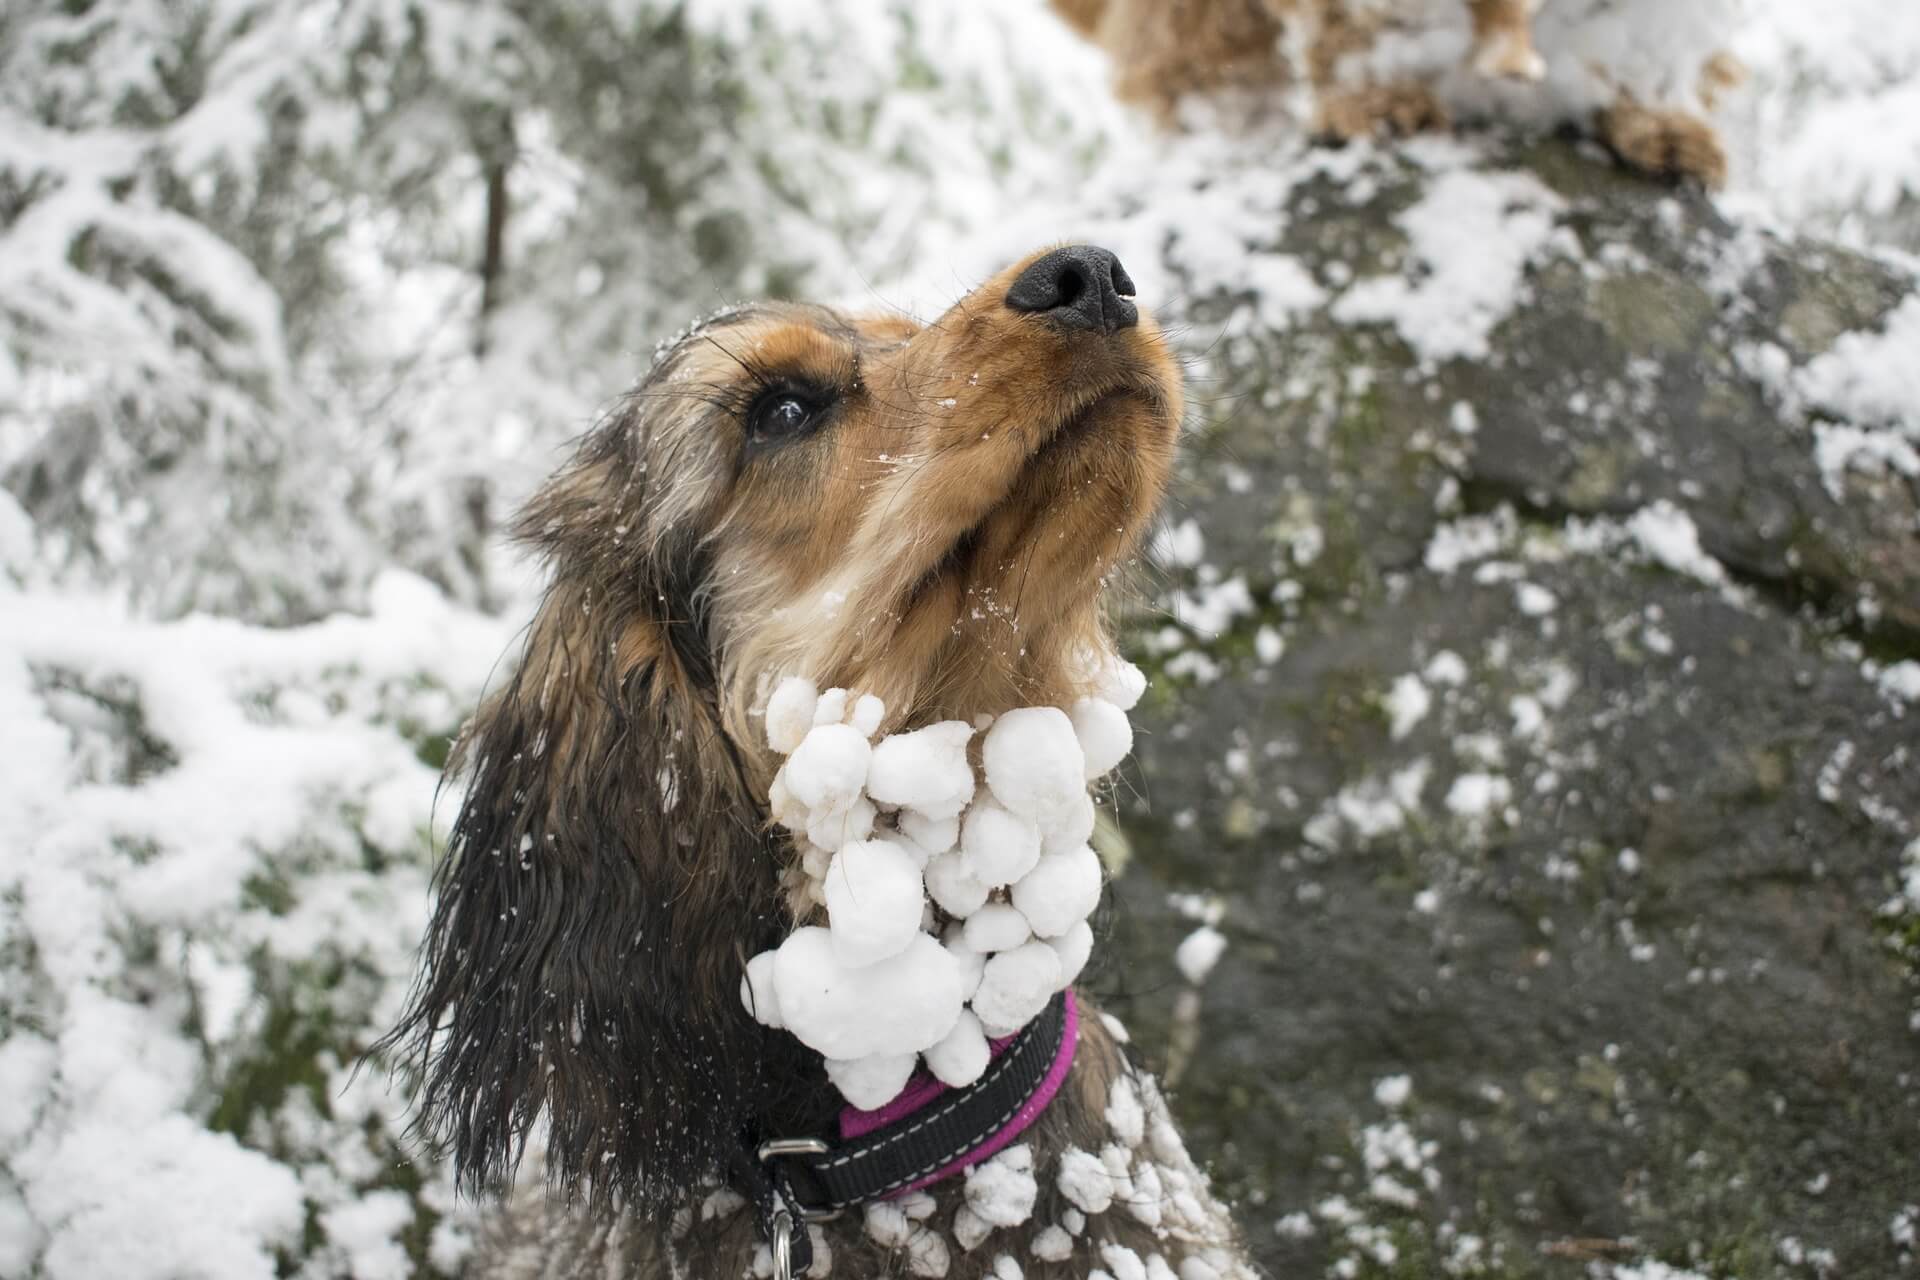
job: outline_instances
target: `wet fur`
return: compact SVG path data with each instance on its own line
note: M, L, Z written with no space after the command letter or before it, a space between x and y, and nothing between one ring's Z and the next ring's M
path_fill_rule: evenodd
M508 1197L468 1264L470 1276L743 1275L760 1243L749 1213L700 1213L741 1138L827 1132L840 1104L815 1054L747 1016L738 992L746 958L780 940L812 907L793 889L796 853L768 821L765 794L775 766L758 714L774 679L793 672L885 699L890 729L1038 703L1066 705L1090 686L1089 656L1109 651L1102 588L1135 549L1166 482L1182 407L1179 371L1150 320L1111 337L1063 331L1001 302L1023 262L996 276L931 324L781 304L718 316L676 344L526 507L516 532L545 559L552 579L513 673L476 713L452 765L466 782L410 1007L386 1043L419 1086L418 1133L451 1158L464 1191ZM999 1229L971 1253L950 1241L951 1277L984 1275L1003 1252L1034 1277L1084 1276L1113 1242L1171 1261L1210 1252L1234 1275L1232 1228L1160 1110L1153 1159L1193 1192L1180 1208L1118 1206L1092 1220L1065 1263L1031 1258L1030 1235L1062 1218L1055 1164L1070 1146L1096 1152L1115 1140L1105 1116L1115 1079L1133 1076L1107 1028L1089 1008L1072 1077L1031 1137L1041 1195L1030 1227ZM857 1212L823 1228L836 1276L902 1275L906 1257L872 1241ZM817 433L769 444L748 432L762 398L798 388L833 405ZM919 1231L951 1234L964 1186L950 1179Z
M1351 76L1346 62L1365 53L1379 34L1397 24L1418 24L1420 5L1382 0L1052 0L1062 18L1112 56L1117 95L1152 112L1164 126L1175 123L1180 102L1188 96L1250 91L1255 96L1303 84L1310 93L1309 127L1324 136L1343 141L1378 134L1407 134L1448 125L1447 113L1428 85L1417 79L1373 80ZM1716 188L1725 182L1728 160L1714 126L1687 108L1642 102L1623 90L1592 121L1593 131L1626 163L1652 175L1693 178ZM1469 62L1476 74L1492 78L1537 79L1543 68L1532 39L1536 0L1464 0L1474 37ZM1701 68L1699 89L1706 102L1728 85L1732 59L1720 53Z

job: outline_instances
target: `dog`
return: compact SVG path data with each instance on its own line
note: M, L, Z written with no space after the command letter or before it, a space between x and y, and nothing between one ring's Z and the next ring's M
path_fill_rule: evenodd
M1342 142L1380 133L1404 134L1445 127L1451 115L1510 117L1528 125L1584 123L1632 168L1657 176L1694 178L1713 188L1725 184L1726 148L1705 113L1743 78L1737 61L1712 46L1734 18L1731 0L1689 0L1685 6L1639 6L1617 0L1558 0L1551 17L1556 48L1565 54L1551 66L1536 39L1537 0L1052 0L1061 18L1112 56L1116 93L1170 126L1187 96L1249 91L1256 100L1289 89L1304 89L1307 103L1299 113L1313 132Z
M785 1275L797 1270L785 1231L812 1247L812 1276L1219 1278L1255 1275L1151 1079L1129 1062L1114 1024L1078 1000L1077 1031L1059 1044L1065 1082L1016 1144L963 1174L805 1226L775 1197L773 1242L754 1144L829 1131L839 1106L817 1053L753 1020L741 1003L744 965L814 913L790 838L769 821L768 788L779 762L767 744L764 706L772 683L788 672L883 699L889 732L1028 706L1072 706L1112 647L1105 587L1132 558L1166 486L1183 411L1181 368L1113 253L1081 245L1040 252L994 276L931 323L782 302L715 315L658 353L652 369L528 503L514 528L545 560L551 578L513 670L465 729L451 768L466 779L408 1012L384 1045L418 1081L417 1132L449 1156L466 1192L508 1192L466 1263L470 1277ZM1015 1212L985 1184L1015 1185Z

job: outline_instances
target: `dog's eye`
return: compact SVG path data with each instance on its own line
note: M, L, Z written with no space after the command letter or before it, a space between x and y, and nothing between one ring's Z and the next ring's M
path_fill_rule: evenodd
M830 403L827 397L795 388L776 388L763 393L750 407L746 416L746 425L750 438L759 442L772 443L796 438L809 432L820 424Z

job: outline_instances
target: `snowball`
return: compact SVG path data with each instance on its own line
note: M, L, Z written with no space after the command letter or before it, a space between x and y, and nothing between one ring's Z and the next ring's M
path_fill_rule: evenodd
M1136 1220L1151 1228L1160 1227L1164 1212L1164 1189L1157 1170L1153 1164L1144 1161L1133 1178L1130 1193L1126 1198L1126 1208Z
M1091 796L1083 792L1077 804L1042 827L1042 854L1047 855L1070 852L1089 842L1096 824L1095 806Z
M1072 1239L1064 1229L1056 1225L1046 1227L1035 1235L1030 1247L1034 1256L1043 1261L1065 1261L1072 1255Z
M965 944L974 952L989 953L1012 950L1029 941L1032 935L1030 927L1024 916L1011 905L995 902L983 906L966 919L964 927Z
M805 926L790 936L775 953L775 982L785 1026L810 1047L829 1058L854 1059L875 1055L919 1052L939 1042L951 1029L962 1007L959 967L953 956L932 937L916 932L903 951L886 963L848 969L838 961L828 929Z
M924 1280L941 1280L948 1275L951 1265L951 1253L943 1236L932 1231L920 1230L910 1236L906 1245L908 1268L911 1274Z
M952 1231L955 1239L963 1251L970 1252L979 1246L993 1231L993 1227L964 1204L956 1212L952 1221Z
M1063 989L1075 981L1084 968L1090 956L1094 940L1091 926L1083 920L1074 925L1059 937L1047 940L1059 956L1061 965L1061 985Z
M988 1223L1002 1227L1017 1226L1031 1219L1038 1192L1031 1149L1023 1143L1009 1147L965 1174L965 1194L967 1206Z
M855 841L844 846L833 858L823 886L836 959L850 968L871 964L898 954L919 933L924 897L922 876L912 857L896 843L882 839Z
M889 1201L870 1201L865 1206L865 1225L868 1236L877 1243L888 1248L898 1248L904 1245L913 1229L910 1221L904 1212L896 1203Z
M1214 967L1227 945L1226 937L1210 925L1202 925L1187 936L1176 948L1175 958L1176 964L1188 981L1196 986L1202 983Z
M769 809L775 821L789 830L801 830L807 824L808 808L794 797L786 782L786 772L784 764L775 775L769 787Z
M1060 937L1089 916L1098 904L1101 886L1101 867L1098 857L1089 846L1082 845L1072 852L1043 856L1034 869L1014 886L1011 895L1013 903L1027 919L1035 934L1042 938Z
M960 827L960 844L967 868L974 877L992 887L1010 885L1031 870L1041 855L1040 829L1032 818L1015 814L988 796L978 800L968 808Z
M1105 1164L1095 1155L1077 1148L1070 1150L1060 1159L1056 1181L1059 1191L1074 1205L1088 1215L1104 1213L1112 1204L1114 1181Z
M1132 730L1125 712L1112 702L1096 698L1083 698L1074 704L1070 718L1076 738L1085 756L1085 777L1091 780L1106 774L1131 750Z
M741 985L741 993L744 1006L763 1025L777 1030L784 1026L780 1013L773 969L775 956L772 950L757 955L748 961Z
M959 840L960 823L957 815L935 820L917 810L901 810L898 823L900 831L929 854L939 854L952 849Z
M986 955L967 944L964 933L964 921L953 921L943 935L944 944L960 968L961 988L965 999L970 1001L977 990L984 970Z
M976 1082L990 1061L990 1050L978 1019L970 1010L962 1010L952 1030L937 1044L925 1051L926 1064L936 1078L951 1087L961 1088Z
M1085 789L1085 760L1067 713L1055 707L1031 707L1012 710L999 717L984 736L983 761L987 782L996 799L1009 810L1039 819L1043 824L1076 806Z
M1145 1140L1145 1112L1138 1092L1128 1077L1120 1075L1113 1080L1109 1090L1109 1101L1104 1114L1110 1129L1127 1147L1138 1148Z
M1102 666L1098 679L1098 694L1104 700L1111 703L1123 712L1132 710L1137 704L1147 685L1147 678L1137 666L1109 653Z
M873 748L865 788L874 801L917 811L931 819L956 817L973 797L975 781L965 750L974 730L962 721L946 721L907 733L888 735Z
M1024 1025L1042 1010L1058 988L1061 969L1059 955L1044 941L1035 941L992 956L987 960L980 985L973 998L972 1007L984 1026L996 1029L1015 1029Z
M815 726L806 734L784 766L786 786L793 797L810 809L846 809L859 796L866 781L873 749L859 732L850 726L835 723Z
M801 743L812 723L813 712L818 699L818 689L812 681L799 677L789 677L779 682L768 699L765 716L768 742L772 749L784 755L792 753Z
M821 849L832 853L851 841L865 840L873 831L876 814L874 805L862 795L843 808L825 808L809 811L805 826L807 839Z
M819 726L840 723L845 720L848 691L840 687L828 690L820 696L813 717L813 726Z
M825 1065L829 1079L851 1105L862 1110L878 1109L891 1101L904 1089L918 1061L916 1053L882 1054L849 1060L827 1058Z
M885 716L885 705L878 697L871 695L864 695L857 700L851 715L851 726L870 739L878 730Z
M985 884L972 875L959 852L949 852L929 859L925 874L926 887L934 902L950 915L961 918L969 916L986 902L989 890Z

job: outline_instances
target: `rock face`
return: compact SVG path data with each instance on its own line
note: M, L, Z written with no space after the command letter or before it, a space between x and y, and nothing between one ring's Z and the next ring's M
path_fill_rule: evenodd
M1920 870L1902 896L1903 866L1920 866L1920 655L1920 478L1908 467L1920 435L1920 372L1892 373L1915 282L1894 266L1726 225L1703 199L1631 180L1558 144L1498 155L1384 158L1292 185L1264 253L1304 268L1299 305L1276 327L1257 297L1204 289L1185 318L1203 375L1154 606L1134 627L1154 671L1119 812L1130 864L1118 881L1104 990L1153 1065L1175 1071L1175 1106L1239 1210L1256 1252L1278 1275L1503 1276L1665 1275L1649 1259L1707 1277L1891 1276L1913 1265L1920 1190ZM1229 945L1197 993L1174 966L1175 946L1205 913L1186 894L1213 895Z

